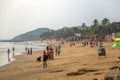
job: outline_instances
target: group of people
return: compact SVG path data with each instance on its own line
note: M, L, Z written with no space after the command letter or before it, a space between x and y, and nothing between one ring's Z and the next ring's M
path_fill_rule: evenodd
M26 46L25 51L29 54L27 55L32 55L32 51L33 52L32 48L27 48Z
M52 46L50 45L46 47L46 50L43 50L43 68L47 68L47 62L45 61L50 60L54 60L54 50ZM59 57L60 54L60 50L61 46L59 45L55 47L56 57L58 55ZM40 60L41 57L40 56L36 59L39 60Z
M33 48L27 48L26 46L25 51L29 54L27 55L32 55L33 50L31 49ZM10 52L11 52L9 48L8 48L7 52L8 56L8 60L10 63ZM15 47L13 45L12 51L13 53L13 58L15 55Z
M75 42L70 42L70 48L73 46L75 46Z
M88 46L89 42L87 40L83 40L82 43L82 45L85 46L83 47Z
M94 46L98 47L102 47L103 46L103 42L101 41L90 41L84 40L83 39L82 44L84 47L90 45L90 47L94 47Z
M47 64L46 61L49 60L53 60L54 58L54 51L51 45L48 45L46 48L46 50L43 50L43 68L47 68Z
M90 46L92 47L96 46L97 47L103 47L103 42L102 41L98 42L100 41L90 41Z
M9 47L7 51L8 55L8 60L10 63L10 51ZM15 49L15 47L12 48L13 56L14 58L15 53L14 55Z
M47 64L46 61L49 60L54 60L54 51L55 53L55 55L58 56L60 55L61 49L61 45L55 46L55 51L53 48L51 45L48 45L46 48L46 50L43 50L43 64L43 68L47 68ZM28 55L32 55L33 50L34 49L25 47L25 51L26 51ZM10 63L10 51L11 53L10 49L7 50L8 56L8 60ZM14 58L15 55L15 47L12 48L13 56ZM40 55L37 59L37 61L41 62L41 58L42 58Z

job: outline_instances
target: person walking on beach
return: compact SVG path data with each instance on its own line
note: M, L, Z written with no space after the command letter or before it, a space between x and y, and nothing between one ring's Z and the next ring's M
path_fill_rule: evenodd
M91 40L90 43L90 47L93 47L92 42Z
M101 48L102 46L103 48L103 42L101 40L99 44Z
M49 44L46 48L47 52L49 49Z
M57 57L58 52L58 48L59 47L55 46L55 51Z
M47 68L47 61L46 63L47 59L47 56L45 50L43 52L43 68Z
M27 47L25 47L25 51L27 52Z
M7 50L8 56L8 60L10 63L10 49Z
M30 53L32 56L32 48L30 48Z
M58 47L58 57L60 55L60 51L61 51L60 47Z
M50 47L50 60L53 60L54 58L54 53L53 55L54 52L52 47Z
M27 51L28 49L28 56L30 53L30 51L28 47Z
M12 48L13 54L13 58L14 56L15 47Z
M98 41L96 41L95 45L96 43L96 47L98 47Z

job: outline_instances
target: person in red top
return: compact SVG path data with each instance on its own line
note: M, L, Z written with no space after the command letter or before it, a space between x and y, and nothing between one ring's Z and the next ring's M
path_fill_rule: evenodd
M50 59L53 60L54 58L53 52L53 48L50 48Z

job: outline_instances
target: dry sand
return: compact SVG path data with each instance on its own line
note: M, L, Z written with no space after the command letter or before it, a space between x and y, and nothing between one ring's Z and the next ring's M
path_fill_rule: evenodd
M85 47L83 47L82 48L81 43L75 44L77 45L70 48L68 43L65 43L62 47L61 55L59 56L54 56L54 58L56 59L47 61L48 67L49 68L42 68L42 62L36 62L36 58L40 55L42 56L42 53L40 52L34 52L33 55L29 55L25 54L24 55L16 56L16 60L11 63L4 66L0 67L0 80L92 80L95 78L97 78L99 80L104 80L104 76L106 73L112 66L119 65L119 61L118 56L120 56L120 50L118 49L111 49L111 45L114 43L110 43L106 42L104 44L106 51L107 58L103 57L105 56L98 57L98 48L96 47L90 48L89 46ZM67 73L74 72L81 68L86 68L95 69L99 70L94 72L89 72L85 74L81 75L71 76L67 76Z

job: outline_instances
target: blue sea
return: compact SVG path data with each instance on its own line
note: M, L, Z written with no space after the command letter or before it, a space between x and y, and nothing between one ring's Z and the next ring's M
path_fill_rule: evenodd
M13 53L12 49L14 46L15 49L14 54L15 56L18 55L22 55L25 51L26 46L28 48L32 48L34 52L35 51L38 51L45 50L45 49L48 44L39 42L0 42L0 66L2 66L10 63L16 59L13 57ZM11 60L9 63L8 59L8 55L7 51L9 47L10 51L10 60Z

